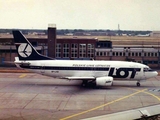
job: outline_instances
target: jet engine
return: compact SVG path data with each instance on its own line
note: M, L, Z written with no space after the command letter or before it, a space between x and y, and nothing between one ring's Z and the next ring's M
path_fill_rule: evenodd
M96 78L96 86L112 86L113 81L113 77L107 76L109 77L100 77Z

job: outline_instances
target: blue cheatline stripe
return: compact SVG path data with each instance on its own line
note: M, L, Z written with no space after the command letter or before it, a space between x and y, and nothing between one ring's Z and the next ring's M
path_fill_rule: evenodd
M27 69L38 69L53 70L90 70L105 71L109 71L109 67L70 67L62 66L64 67L58 66L34 66L20 65L20 67ZM129 71L132 70L139 71L142 69L138 68L120 68L123 70Z
M27 69L38 69L53 70L84 70L89 71L93 70L100 71L109 71L109 67L105 68L106 67L64 67L66 66L62 67L50 66L28 66L20 65L20 67Z

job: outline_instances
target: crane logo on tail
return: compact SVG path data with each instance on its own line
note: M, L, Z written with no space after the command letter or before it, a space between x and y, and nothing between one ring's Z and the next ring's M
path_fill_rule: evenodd
M27 43L23 43L19 45L21 46L18 47L18 52L20 56L25 58L30 56L32 52L32 50L31 46Z

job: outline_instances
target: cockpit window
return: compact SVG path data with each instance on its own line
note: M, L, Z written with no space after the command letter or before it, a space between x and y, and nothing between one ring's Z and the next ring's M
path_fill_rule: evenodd
M148 71L148 68L144 68L143 71L146 72Z
M143 69L144 72L155 71L150 68L147 68L147 67Z

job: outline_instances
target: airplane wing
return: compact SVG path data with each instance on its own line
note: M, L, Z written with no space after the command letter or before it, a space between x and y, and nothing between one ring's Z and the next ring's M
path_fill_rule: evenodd
M69 80L83 80L82 85L85 86L89 83L95 83L96 86L112 86L113 82L113 77L108 76L102 77L97 77L97 78L90 76L92 77L65 77Z
M93 77L66 77L66 79L71 80L95 80L97 78Z

